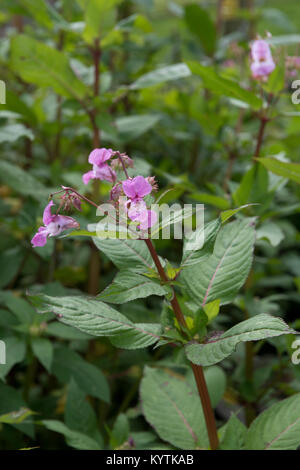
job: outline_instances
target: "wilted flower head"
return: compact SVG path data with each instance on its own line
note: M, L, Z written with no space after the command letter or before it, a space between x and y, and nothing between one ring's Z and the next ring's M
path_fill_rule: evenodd
M86 173L82 177L84 184L88 184L91 179L96 179L105 180L109 182L114 182L116 179L116 174L114 170L108 165L107 161L112 157L114 153L112 149L101 148L99 149L94 149L90 154L88 159L89 163L93 165L93 170Z
M115 170L122 170L123 167L122 162L122 161L123 161L125 168L133 168L134 164L133 160L127 155L125 154L120 154L118 153L120 152L116 152L117 157L119 154L120 156L122 160L121 162L120 158L113 159L111 163L111 167Z
M252 61L251 66L251 70L253 78L258 79L266 80L270 74L275 68L275 64L271 52L269 44L265 40L261 39L257 39L252 43L251 48L251 55Z
M38 247L43 246L47 243L47 238L58 235L63 231L72 228L79 228L79 224L76 220L71 217L57 214L58 215L51 215L51 208L54 204L52 200L51 200L44 210L43 216L43 220L44 226L39 227L38 232L34 236L31 241L33 247Z

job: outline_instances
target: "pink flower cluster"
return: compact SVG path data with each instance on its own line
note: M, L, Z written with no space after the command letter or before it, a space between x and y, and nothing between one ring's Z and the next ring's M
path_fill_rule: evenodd
M126 168L133 166L133 161L126 155L119 152L115 152L111 149L102 148L95 149L89 154L88 162L93 165L93 169L83 175L83 181L86 185L92 179L99 179L114 183L111 193L111 201L118 203L120 196L126 195L128 198L125 205L125 210L129 219L139 223L138 228L141 230L146 230L154 225L157 221L157 216L155 212L148 209L144 198L157 188L156 182L154 177L145 178L142 176L137 176L129 179ZM39 227L38 231L31 240L33 247L40 247L46 244L48 237L59 235L65 230L79 227L78 222L71 217L51 213L51 208L54 204L52 199L44 210L43 219L44 226ZM80 197L89 202L89 200L70 188L62 186L62 191L66 193L62 196L60 207L67 209L73 206L79 210L81 206ZM116 170L123 169L126 175L126 180L117 182L117 175ZM117 157L116 159L112 160L113 157Z
M257 39L252 43L251 48L251 57L252 61L251 66L251 70L253 78L258 79L265 81L275 68L275 64L272 56L269 44L265 40Z
M43 217L43 221L44 225L39 227L38 231L34 236L31 241L33 247L40 247L45 245L48 237L59 235L62 231L73 228L79 228L79 223L74 219L72 217L60 215L51 215L51 208L54 204L52 200L51 200L44 210Z

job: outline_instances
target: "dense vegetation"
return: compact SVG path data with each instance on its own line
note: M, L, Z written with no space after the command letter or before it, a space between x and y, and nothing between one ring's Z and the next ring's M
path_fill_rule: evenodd
M0 448L86 449L296 449L300 443L300 342L296 342L300 323L297 313L300 301L299 184L300 77L300 24L297 1L177 0L1 0L0 76L1 82L0 129L0 228L0 362L6 362L0 365ZM195 224L196 214L177 209L172 220L149 212L152 202L170 204L204 204L205 223L195 234L204 234L204 246L193 245L193 239L147 238L148 230L159 232L184 219ZM129 198L124 206L125 227L130 224L140 239L106 239L95 223L102 219L94 207L110 201L120 217L119 195Z

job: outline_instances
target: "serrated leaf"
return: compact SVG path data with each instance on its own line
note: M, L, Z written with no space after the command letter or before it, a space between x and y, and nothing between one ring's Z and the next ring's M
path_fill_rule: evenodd
M249 429L246 438L246 449L253 450L296 450L300 443L300 395L299 393L275 404L262 413L254 420Z
M291 329L282 319L271 316L267 314L261 314L255 316L236 325L221 335L217 337L212 338L211 341L203 344L195 343L191 343L185 346L186 354L189 360L198 365L207 366L215 364L221 361L232 353L240 342L244 342L258 340L278 336L285 334L296 334L295 330Z
M221 305L230 302L235 296L240 288L244 283L248 275L252 262L255 233L252 220L246 219L241 221L236 221L228 224L221 228L216 238L213 254L203 261L201 260L197 263L186 267L182 271L180 277L180 281L184 283L193 301L200 305L205 306L205 304L214 300L220 299Z
M191 75L190 71L186 64L182 63L176 64L164 67L158 69L141 76L129 87L132 89L141 89L169 81L187 77Z
M11 64L13 69L17 73L26 81L32 84L33 83L41 87L51 87L59 94L65 96L81 100L88 92L84 84L76 77L69 64L68 58L61 52L43 43L23 34L13 37L11 45Z
M137 324L133 323L123 315L116 310L104 303L100 301L82 297L51 297L42 295L38 298L42 300L45 309L53 312L61 316L60 321L68 325L73 326L84 332L88 333L95 336L108 336L116 344L120 344L120 347L131 349L146 347L153 344L158 341L161 330L160 324Z
M140 298L144 298L153 295L163 296L169 294L169 289L166 287L154 281L149 278L130 271L121 271L116 276L113 281L98 297L98 299L111 303L120 304Z
M153 268L153 261L145 243L143 240L130 240L126 239L110 240L111 239L101 240L95 237L93 240L97 248L103 252L120 270L125 269L133 270L138 273L142 273Z

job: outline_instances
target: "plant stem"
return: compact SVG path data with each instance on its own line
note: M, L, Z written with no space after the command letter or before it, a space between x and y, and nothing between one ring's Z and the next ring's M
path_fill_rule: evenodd
M219 444L215 419L203 371L202 367L191 362L191 366L193 371L196 383L202 406L204 414L211 450L215 450L218 448ZM144 239L146 244L159 273L161 280L165 282L169 281L169 280L162 266L156 251L150 239ZM179 324L186 329L187 326L174 289L173 290L173 297L170 303L171 303L174 313Z
M254 156L254 158L258 158L260 154L261 146L262 146L265 129L267 123L269 119L264 116L261 116L260 119L260 125L257 140L256 148Z

